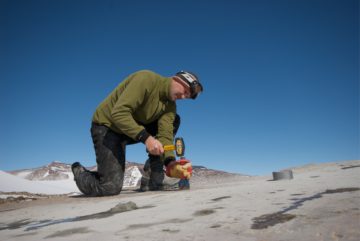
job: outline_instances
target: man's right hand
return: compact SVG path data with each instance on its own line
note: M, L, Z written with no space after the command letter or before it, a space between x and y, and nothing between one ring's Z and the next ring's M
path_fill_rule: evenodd
M154 137L151 136L146 139L145 144L147 149L150 154L158 156L164 153L164 150L162 145L161 142L154 138Z

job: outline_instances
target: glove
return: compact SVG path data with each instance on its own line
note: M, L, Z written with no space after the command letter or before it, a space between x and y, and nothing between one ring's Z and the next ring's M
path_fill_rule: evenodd
M181 160L170 162L166 167L166 174L168 177L184 179L190 179L190 178L192 174L192 166L189 160L183 159L179 159Z

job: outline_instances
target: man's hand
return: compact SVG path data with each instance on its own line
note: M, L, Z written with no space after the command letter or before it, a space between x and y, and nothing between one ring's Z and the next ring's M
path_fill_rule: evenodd
M154 138L154 137L151 136L146 139L145 144L147 149L150 154L158 156L164 153L164 150L162 145L161 142Z

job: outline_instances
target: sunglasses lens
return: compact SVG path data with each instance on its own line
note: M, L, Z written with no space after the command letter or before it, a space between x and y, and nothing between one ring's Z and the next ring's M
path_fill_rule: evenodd
M194 99L201 93L203 89L200 83L196 82L192 85L191 91L192 93L192 98Z

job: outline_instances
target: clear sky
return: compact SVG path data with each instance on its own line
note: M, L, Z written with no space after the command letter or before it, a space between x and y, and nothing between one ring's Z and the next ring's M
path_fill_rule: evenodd
M95 165L95 156L89 131L92 115L99 103L129 74L142 69L152 70L164 76L170 76L183 69L197 73L206 91L196 100L182 100L177 103L182 122L178 135L184 138L186 145L186 157L196 165L203 165L209 168L255 175L268 174L279 169L311 163L360 159L359 148L359 0L232 0L153 0L91 0L87 1L73 0L0 0L0 170L9 170L41 166L55 160L67 163L78 161L87 166ZM142 163L146 160L145 148L142 143L127 148L127 160Z

